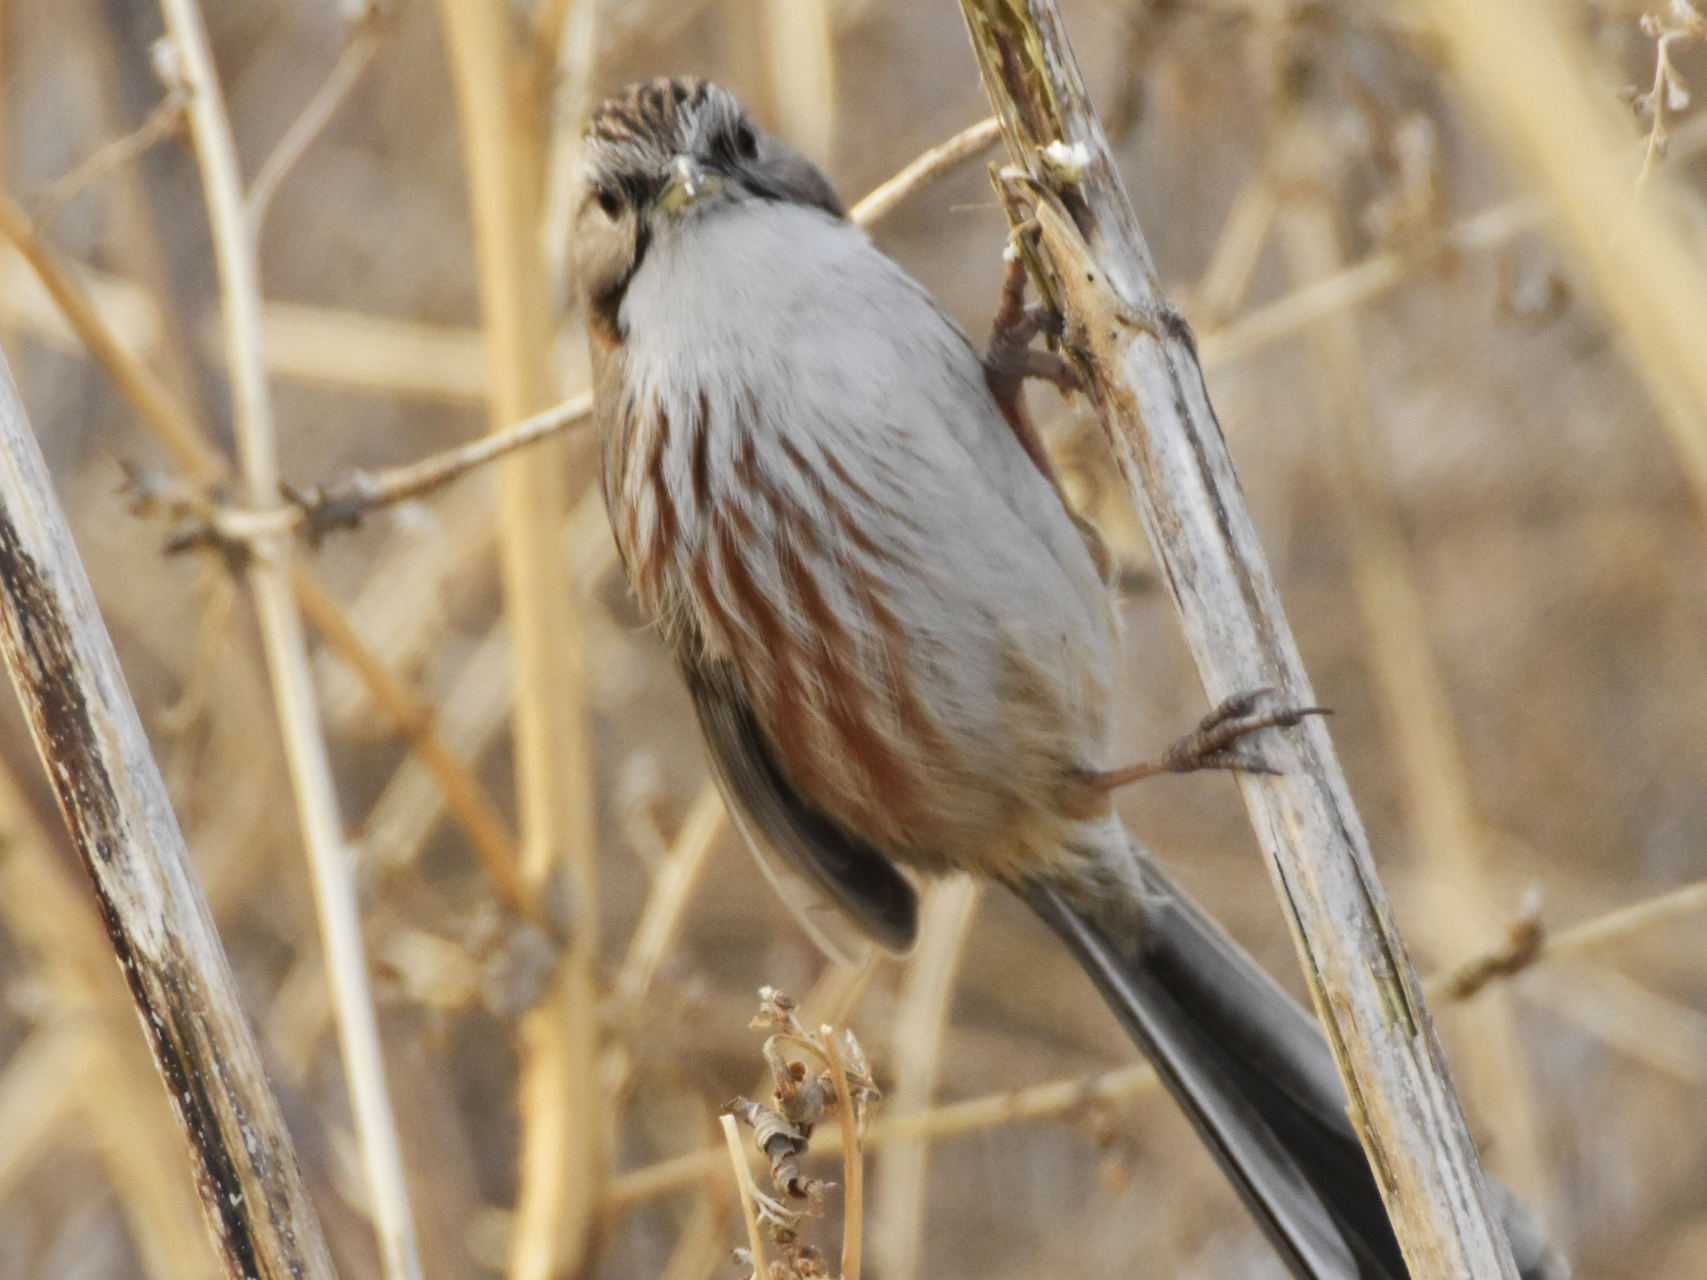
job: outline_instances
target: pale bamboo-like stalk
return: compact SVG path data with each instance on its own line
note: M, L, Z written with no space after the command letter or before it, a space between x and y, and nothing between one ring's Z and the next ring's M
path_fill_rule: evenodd
M1237 483L1188 329L1164 298L1052 0L961 0L974 47L1019 175L1003 182L1035 280L1065 318L1064 348L1082 373L1145 526L1211 704L1251 689L1272 688L1284 704L1307 707L1316 701ZM1395 926L1324 722L1314 718L1264 748L1278 775L1240 775L1238 782L1289 923L1316 1009L1346 1085L1351 1113L1415 1280L1485 1280L1515 1277L1515 1267L1459 1109L1420 989Z
M258 545L247 574L254 599L319 915L345 1069L381 1255L390 1280L421 1280L421 1266L363 946L353 877L309 669L301 618L290 588L290 543L276 538ZM276 446L265 363L256 247L244 211L240 169L201 14L195 0L161 0L161 7L190 98L190 130L200 168L220 286L238 451L248 499L254 510L265 510L279 503Z
M928 1109L934 1096L959 964L977 905L979 884L961 876L929 887L921 907L917 942L902 979L895 1011L891 1065L894 1084L887 1092L887 1102L899 1116ZM928 1145L917 1140L891 1143L879 1161L874 1234L875 1251L885 1280L912 1280L918 1273L925 1223Z
M772 102L779 133L817 165L828 166L835 132L835 71L833 29L830 0L763 0L763 35Z
M1367 654L1399 768L1410 830L1428 881L1428 908L1434 931L1451 954L1498 933L1482 832L1467 764L1441 672L1428 643L1428 608L1410 566L1380 457L1374 406L1366 383L1356 317L1343 309L1323 319L1309 332L1321 411L1329 431L1319 446L1338 488L1348 525L1352 576L1368 641ZM1549 1204L1552 1190L1527 1063L1509 993L1496 993L1464 1018L1458 1060L1472 1114L1498 1134L1497 1148L1507 1184L1540 1208ZM1299 195L1280 213L1280 243L1297 286L1330 278L1345 266L1334 212L1327 202ZM1328 142L1319 129L1301 121L1288 149L1297 191L1334 191Z
M0 360L0 639L39 752L102 907L103 918L194 1157L202 1203L226 1272L234 1280L330 1280L332 1269L285 1130L160 775L4 360Z
M580 1269L604 1168L608 1120L601 1083L596 981L599 944L597 849L584 656L558 533L566 516L566 457L560 447L542 446L536 454L499 463L499 517L504 604L515 656L512 711L524 877L536 899L563 892L568 944L551 991L523 1020L519 1110L523 1127L517 1205L510 1264L511 1280L539 1280ZM517 84L528 85L507 5L498 0L440 0L439 10L457 100L480 280L482 320L487 346L492 427L498 431L554 403L546 274L539 238L538 102L518 99Z

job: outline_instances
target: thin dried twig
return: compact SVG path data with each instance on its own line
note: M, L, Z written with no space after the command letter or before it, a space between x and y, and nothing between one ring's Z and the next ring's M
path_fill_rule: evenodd
M173 85L136 130L105 144L53 183L32 202L33 223L37 230L44 228L69 201L101 176L143 154L178 130L183 121L187 97L181 86Z
M189 854L42 460L5 366L0 358L0 642L54 790L100 901L104 920L196 1162L202 1202L231 1280L328 1280L334 1274L280 1114L270 1090Z
M943 176L987 151L1001 136L999 121L992 117L970 126L943 143L929 149L855 204L849 212L850 220L863 227L869 227L884 217L899 204Z
M1001 183L1032 278L1066 320L1062 346L1085 379L1184 624L1185 635L1212 706L1249 688L1275 688L1286 705L1309 706L1316 702L1235 477L1188 329L1164 298L1052 0L961 0L985 82L1018 170ZM1423 998L1396 929L1325 724L1315 717L1277 736L1286 753L1277 775L1240 775L1238 782L1292 929L1306 978L1346 1087L1353 1122L1366 1147L1401 1247L1417 1280L1515 1277L1510 1248L1495 1218L1476 1152L1463 1123Z
M1110 1104L1155 1091L1160 1083L1149 1065L1136 1065L1091 1078L1076 1077L1019 1090L985 1095L912 1113L881 1116L875 1120L863 1139L867 1150L879 1150L892 1143L947 1137L1005 1124L1050 1118L1071 1112L1090 1103ZM725 1161L719 1149L708 1148L618 1175L611 1180L601 1207L607 1216L621 1213L644 1201L697 1185L707 1179L720 1176ZM841 1150L839 1132L820 1135L815 1143L820 1154L834 1154Z
M268 208L281 183L328 124L378 51L383 34L378 6L369 8L354 24L330 73L264 162L248 190L243 203L245 219L252 235L259 236Z
M1707 881L1698 881L1619 909L1555 933L1547 932L1535 910L1526 911L1509 924L1506 942L1431 979L1425 984L1431 995L1455 1001L1470 999L1496 979L1512 977L1543 961L1571 956L1625 939L1667 921L1707 910Z
M336 796L308 668L305 636L289 580L290 543L276 538L258 546L248 570L315 893L344 1062L382 1260L391 1280L421 1280L421 1266L361 936L360 916ZM234 426L248 499L257 511L277 504L278 482L272 411L263 351L258 273L254 240L243 211L240 169L200 10L194 0L160 0L166 25L189 95L190 130L199 162L220 286L233 396Z

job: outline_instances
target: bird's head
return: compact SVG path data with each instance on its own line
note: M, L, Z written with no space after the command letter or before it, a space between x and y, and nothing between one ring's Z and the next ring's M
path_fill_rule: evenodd
M613 324L623 291L653 241L661 234L719 208L744 201L781 201L816 207L840 218L843 209L826 177L800 153L756 128L730 93L697 78L655 79L629 88L596 108L585 132L579 195L571 249L577 286L591 313L604 316Z

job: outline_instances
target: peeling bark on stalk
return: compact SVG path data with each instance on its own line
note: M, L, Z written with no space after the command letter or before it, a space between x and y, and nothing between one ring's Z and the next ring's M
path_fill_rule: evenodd
M1104 425L1176 606L1210 704L1253 688L1273 688L1284 705L1316 703L1241 494L1187 325L1162 295L1139 227L1116 171L1052 0L962 0L963 13L1014 164L998 181L1037 290L1065 317L1062 350L1077 366ZM1238 783L1281 899L1314 1001L1347 1088L1352 1118L1365 1146L1415 1280L1516 1277L1509 1247L1500 1229L1414 974L1401 943L1324 722L1313 718L1272 753L1280 775L1241 774Z
M192 1154L201 1199L222 1264L231 1280L333 1280L334 1273L278 1107L268 1084L221 945L159 773L7 366L0 355L0 645L58 802L94 886L101 915Z

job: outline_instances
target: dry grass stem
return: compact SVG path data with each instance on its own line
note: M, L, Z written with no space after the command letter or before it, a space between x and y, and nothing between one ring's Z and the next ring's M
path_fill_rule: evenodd
M1477 0L1432 0L1425 6L1464 86L1489 119L1499 121L1498 139L1512 148L1516 163L1539 176L1557 212L1557 225L1568 248L1587 271L1670 432L1683 471L1703 512L1707 512L1707 363L1699 355L1707 346L1707 270L1692 254L1659 195L1663 184L1656 174L1646 200L1632 197L1629 130L1609 101L1594 95L1592 63L1562 14L1542 5L1489 5Z
M260 547L248 570L314 888L343 1058L381 1256L390 1280L420 1280L422 1273L399 1141L386 1078L349 859L307 659L306 642L289 579L290 546L276 538ZM251 227L244 215L240 170L202 18L195 0L161 0L167 29L190 100L190 130L200 167L219 278L233 396L234 428L249 503L260 512L276 505L279 485L271 403L263 352L258 267Z
M700 787L664 860L653 875L651 889L612 988L612 1001L620 1007L643 999L660 965L668 954L705 860L728 822L723 802L715 785L708 781Z
M1208 370L1248 355L1295 334L1329 315L1367 303L1398 286L1419 266L1431 260L1427 253L1385 251L1305 286L1273 302L1254 309L1221 328L1209 328L1200 338L1200 358ZM1545 221L1550 210L1544 198L1532 195L1515 198L1459 221L1442 239L1442 248L1455 253L1492 248Z
M201 494L229 476L229 462L211 446L161 379L116 335L62 257L34 230L17 204L0 192L0 235L10 240L34 270L76 334L196 489L189 496L197 528L217 521L217 508L204 508ZM414 696L361 638L337 602L303 565L292 563L288 568L293 595L331 647L349 664L421 757L484 864L495 869L515 864L510 837L484 790L447 747ZM258 517L263 526L285 528L299 509L274 506L272 515ZM501 894L513 893L512 876L496 869L493 877Z

